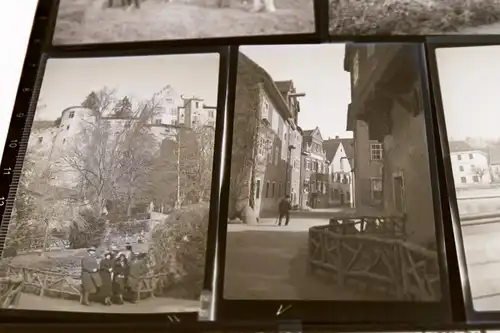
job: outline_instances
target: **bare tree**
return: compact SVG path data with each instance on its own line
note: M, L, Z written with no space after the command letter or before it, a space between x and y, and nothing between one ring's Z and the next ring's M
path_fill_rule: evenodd
M151 163L154 146L154 140L148 126L151 119L159 109L162 100L156 94L149 100L138 103L131 116L126 119L107 118L102 116L108 109L113 109L112 104L108 103L106 108L102 107L100 113L95 113L93 117L85 122L81 132L70 148L64 155L63 160L70 170L74 171L78 174L84 194L97 216L102 214L108 200L127 200L127 212L129 217L138 191ZM109 90L103 89L98 95L102 101L113 101L117 100L114 95L106 96L105 93L114 94Z
M104 115L109 112L112 107L116 102L116 93L114 89L109 89L107 86L98 91L93 91L82 101L81 106L89 109L93 111L97 115Z
M475 176L476 174L479 178L482 183L483 178L487 172L488 170L483 168L479 168L478 167L474 168Z
M173 207L176 203L183 205L188 201L192 203L196 203L209 200L211 184L214 144L214 128L209 126L198 126L193 128L184 128L180 127L176 128L175 133L171 138L165 139L160 150L160 154L156 157L149 175L149 185L145 190L149 196L159 203L164 205Z

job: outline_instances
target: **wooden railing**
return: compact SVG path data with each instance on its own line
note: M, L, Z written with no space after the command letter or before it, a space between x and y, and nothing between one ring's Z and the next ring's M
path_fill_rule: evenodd
M19 279L23 281L23 292L35 294L41 296L64 298L75 298L80 297L81 291L81 281L80 276L57 273L19 266L15 266L9 265L7 269L7 276ZM154 297L154 294L157 289L158 282L168 274L157 274L144 276L139 278L139 285L137 289L136 299L138 300L150 297Z
M316 226L309 229L309 266L312 272L322 270L339 285L351 284L356 287L382 294L388 297L400 300L436 301L441 297L439 269L437 252L406 242L402 233L400 237L394 237L392 232L398 233L398 228L375 229L370 233L372 227L359 230L353 226L361 221L369 221L365 219L354 219L357 223L348 223L338 224L334 222L330 225Z
M335 232L339 232L343 234L354 234L383 235L383 236L401 239L406 239L405 216L362 216L358 217L343 217L331 218L329 222L329 226L343 226L335 229Z
M24 288L24 280L19 278L1 277L0 280L0 308L14 308L16 307L22 292Z

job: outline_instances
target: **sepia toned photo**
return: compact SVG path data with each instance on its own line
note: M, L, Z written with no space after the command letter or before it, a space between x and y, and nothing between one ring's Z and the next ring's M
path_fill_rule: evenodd
M53 41L54 45L127 42L192 39L297 34L309 34L315 32L314 0L60 0Z
M368 0L328 0L330 5L330 35L431 35L454 34L500 34L500 0Z
M241 47L238 64L224 284L224 299L244 300L403 301L439 301L441 297L433 199L433 183L431 176L418 55L421 47L416 44L334 44L330 45L278 45Z
M197 312L203 283L212 169L219 69L219 55L209 53L134 57L51 59L47 62L12 215L3 217L8 229L0 262L4 307L28 310L123 313L152 313Z
M446 129L448 136L450 158L462 233L464 250L473 305L475 311L500 311L500 246L498 240L500 233L500 135L496 125L500 119L500 100L496 88L500 83L500 46L470 46L472 47L436 48L436 58Z

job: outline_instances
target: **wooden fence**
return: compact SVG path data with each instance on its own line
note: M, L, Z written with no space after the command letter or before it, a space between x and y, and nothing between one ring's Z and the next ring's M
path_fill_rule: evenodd
M405 216L363 216L359 217L349 217L331 218L329 222L330 226L343 226L335 229L338 232L345 234L363 234L363 233L372 235L376 234L399 239L406 239Z
M19 266L15 266L9 265L7 269L7 276L13 278L23 280L23 292L35 294L43 296L62 298L75 298L80 297L81 291L81 281L80 276L57 273ZM156 275L144 276L139 279L139 285L136 296L138 300L153 297L159 282L164 277L168 274L158 274Z
M24 287L24 280L19 278L1 277L0 280L0 308L12 308L16 307Z
M368 219L356 219L355 223L332 224L323 226L316 226L309 229L309 266L312 272L317 272L319 268L340 285L353 284L357 287L383 294L399 300L408 300L431 301L439 300L441 296L439 267L437 252L406 242L402 233L399 238L392 235L398 228L388 228L382 227L374 232L370 233L370 227L359 230L354 225Z

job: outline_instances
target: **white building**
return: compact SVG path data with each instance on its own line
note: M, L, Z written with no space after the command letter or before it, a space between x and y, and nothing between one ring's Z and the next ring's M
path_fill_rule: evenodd
M328 178L329 182L328 191L329 196L328 200L329 206L341 206L350 205L354 202L353 197L354 193L353 182L352 166L354 154L354 140L347 138L340 138L337 136L333 139L323 140L323 149L325 150L328 163Z
M457 187L465 187L480 184L490 184L492 180L489 165L488 156L486 152L472 148L470 145L463 141L454 141L449 143L450 151L450 157L452 166L455 185Z

